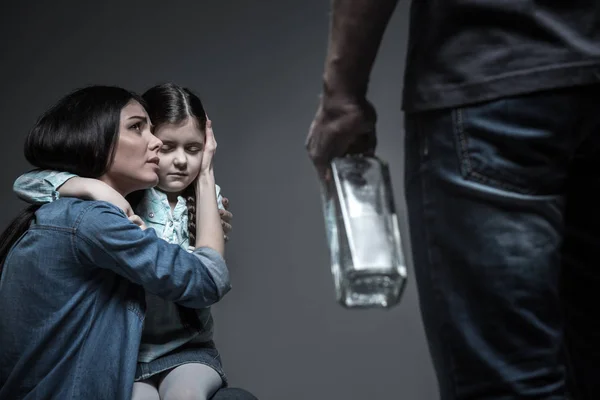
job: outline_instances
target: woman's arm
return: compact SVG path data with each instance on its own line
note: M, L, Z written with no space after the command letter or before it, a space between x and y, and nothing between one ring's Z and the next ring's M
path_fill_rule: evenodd
M224 253L224 234L221 223L221 218L218 209L217 200L215 196L215 183L213 165L213 157L216 151L217 145L212 128L212 124L209 119L206 124L206 135L202 161L199 175L196 182L196 204L196 229L197 231L195 248L206 247L216 250L222 257Z
M190 253L175 244L171 244L158 237L153 229L143 230L129 220L114 206L105 202L90 202L90 206L84 212L75 228L75 251L83 264L91 264L97 267L111 270L129 280L144 287L148 291L168 300L192 308L200 308L209 306L217 302L230 290L229 273L224 260L218 252L210 248L200 247ZM212 199L216 204L216 199L213 192Z

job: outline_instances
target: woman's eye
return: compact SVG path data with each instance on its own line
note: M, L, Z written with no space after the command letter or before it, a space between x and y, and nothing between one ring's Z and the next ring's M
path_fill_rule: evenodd
M136 123L132 125L131 125L130 129L134 130L138 132L141 131L141 123L139 122L137 123Z

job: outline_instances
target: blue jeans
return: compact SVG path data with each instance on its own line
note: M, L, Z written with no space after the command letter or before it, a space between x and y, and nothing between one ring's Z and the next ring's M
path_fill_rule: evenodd
M600 87L579 87L505 99L457 109L410 114L406 116L406 170L405 183L414 262L422 313L442 399L565 399L567 390L575 400L600 399L600 314L595 295L600 292Z

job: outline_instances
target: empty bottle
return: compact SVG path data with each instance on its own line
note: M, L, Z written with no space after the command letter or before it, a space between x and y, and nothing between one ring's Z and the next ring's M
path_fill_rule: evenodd
M398 303L404 290L406 279L406 268L393 196L388 165L377 158L352 155L334 159L331 164L331 177L324 182L322 194L326 228L337 301L344 306L350 308L388 308Z

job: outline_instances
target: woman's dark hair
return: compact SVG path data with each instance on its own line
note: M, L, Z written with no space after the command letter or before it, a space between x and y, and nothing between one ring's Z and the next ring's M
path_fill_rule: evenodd
M146 91L142 96L145 100L147 111L152 122L156 128L164 124L182 124L191 118L197 126L200 131L205 132L207 119L205 110L201 101L195 94L188 89L177 85L173 83L167 83L155 86ZM188 212L188 228L190 243L194 243L196 239L196 197L195 184L190 184L182 194L186 201ZM184 324L198 329L202 328L201 323L198 318L195 310L186 308L182 306L178 306L180 317Z
M39 118L25 140L24 152L27 160L36 168L70 172L82 177L97 178L105 173L113 161L119 131L121 111L130 101L135 100L143 105L144 101L140 96L119 87L105 86L91 86L74 91L62 98ZM39 206L35 205L28 207L17 216L0 236L0 275L5 260L13 244L27 231Z

